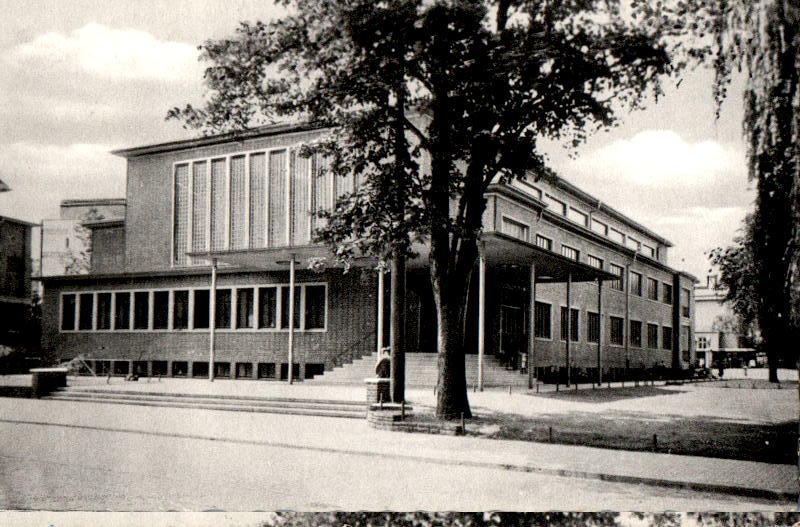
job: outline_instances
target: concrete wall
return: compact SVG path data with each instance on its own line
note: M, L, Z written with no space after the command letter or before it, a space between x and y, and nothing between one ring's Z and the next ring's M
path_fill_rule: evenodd
M123 226L116 226L112 227L92 228L91 273L117 273L124 272L125 256L125 235Z

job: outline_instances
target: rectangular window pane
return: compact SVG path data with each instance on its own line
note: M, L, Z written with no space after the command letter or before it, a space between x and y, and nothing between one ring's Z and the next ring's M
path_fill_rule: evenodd
M634 238L630 237L628 237L625 242L626 247L627 247L635 251L639 251L641 247L641 242L640 242Z
M115 329L120 330L126 330L130 329L130 311L131 293L127 292L119 292L115 294Z
M611 283L611 288L620 291L624 291L624 267L616 265L612 263L609 266L609 271L613 274L618 276L620 278L617 280L613 280Z
M681 328L680 343L681 341L681 351L684 352L688 352L690 347L690 342L691 334L690 336L691 331L689 325L682 325ZM686 354L684 353L683 356L686 361Z
M198 329L204 329L209 328L210 304L210 291L206 289L201 290L195 290L193 296L194 296L193 315L193 328Z
M591 230L605 237L608 233L608 226L604 223L593 218L592 217L591 226Z
M673 341L672 343L673 338L672 333L672 328L664 326L662 329L662 348L666 350L672 349Z
M325 286L321 285L305 286L305 329L323 329L325 325L326 295Z
M289 286L283 286L281 289L281 328L289 328ZM300 306L301 286L295 286L294 297L294 328L300 328Z
M245 289L237 289L237 319L236 328L254 328L254 304L253 299L254 295L252 287Z
M539 338L544 338L548 339L551 338L551 306L548 304L537 302L535 304L535 336Z
M591 266L599 269L603 269L603 260L595 256L591 255L587 255L587 263Z
M548 209L554 213L562 216L566 216L566 204L556 199L548 194L546 195L544 201L549 205Z
M149 292L145 291L141 291L139 292L135 292L134 297L134 329L149 329Z
M173 260L176 265L185 265L187 261L186 253L188 246L188 228L189 192L189 168L188 164L184 164L175 166L174 183L174 201L173 205L174 209L173 228Z
M331 209L330 197L331 197L332 174L328 171L328 162L324 157L317 153L315 153L311 160L312 164L312 204L311 209L314 214L312 218L312 228L316 229L324 225L325 220L316 216L321 212Z
M658 301L658 281L649 277L647 280L647 295L649 299Z
M75 329L76 301L76 295L72 294L62 295L62 310L61 329L70 331Z
M541 235L537 234L535 241L536 246L549 251L552 251L552 240Z
M225 249L226 209L227 197L226 193L227 177L227 160L223 158L211 160L211 245L213 250Z
M570 341L579 341L579 310L572 308L571 311L571 318L569 322L569 333L571 336ZM561 340L566 341L567 335L567 307L561 307Z
M620 231L610 226L608 232L608 237L612 240L620 244L624 243L625 239L625 234Z
M232 249L245 249L247 244L246 229L248 206L246 199L246 194L247 176L245 172L245 156L235 156L230 159L230 245Z
M153 297L153 329L168 329L169 313L169 291L155 291Z
M523 241L528 241L529 237L529 227L522 223L507 217L502 217L501 232L508 235Z
M656 251L654 247L644 244L642 246L642 251L644 255L649 257L654 259L656 255Z
M638 296L642 296L642 275L631 270L630 275L630 294Z
M681 316L688 318L690 315L690 308L689 304L690 300L690 290L683 288L681 290Z
M561 254L566 257L572 260L577 261L579 260L579 251L576 249L562 244L561 250Z
M216 291L216 299L215 328L231 328L231 289L221 289Z
M259 328L276 328L277 302L277 287L263 287L259 289Z
M272 152L269 155L269 246L285 246L287 242L287 200L288 192L286 162L287 155L285 150Z
M587 312L587 341L591 343L595 343L599 342L600 334L600 318L598 313Z
M92 318L93 320L94 296L91 292L87 294L80 294L79 299L79 330L91 330L93 327Z
M577 210L570 207L567 213L567 217L571 220L576 222L583 226L588 227L588 215L582 212Z
M97 330L106 330L111 329L111 293L98 293L97 298L98 305L97 312Z
M664 283L663 286L663 302L671 305L673 301L673 292L672 285Z
M658 349L658 326L655 324L647 324L647 328L648 348L654 349Z
M178 330L183 329L187 329L189 320L188 312L189 304L189 291L186 290L173 291L173 329Z
M619 317L615 317L611 316L610 319L610 343L614 345L623 345L623 336L624 320Z
M293 150L290 157L291 171L292 197L291 212L292 226L291 224L292 241L292 245L303 245L309 243L309 210L308 187L310 158L301 157L296 150Z
M192 227L192 251L202 251L207 250L208 206L207 164L207 162L194 162L193 167Z
M249 241L250 247L260 248L265 246L266 226L266 184L265 180L266 170L266 156L263 152L250 155L250 170L249 237Z
M640 321L636 321L630 320L630 342L631 346L641 347L642 343L642 324Z

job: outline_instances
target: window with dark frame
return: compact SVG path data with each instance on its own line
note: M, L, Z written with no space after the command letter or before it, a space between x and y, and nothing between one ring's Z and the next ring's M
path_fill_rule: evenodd
M575 261L579 261L579 251L572 247L562 244L561 249L561 254L567 258Z
M115 295L115 322L114 326L116 330L130 330L130 324L131 292L117 292Z
M647 336L648 348L653 349L658 349L658 325L649 323L647 325Z
M325 285L307 285L304 287L305 301L305 329L324 329L325 325L326 297Z
M237 317L236 328L254 328L254 304L253 299L254 295L253 288L239 288L237 291Z
M289 300L290 286L281 286L281 329L288 329L289 325ZM293 326L296 330L300 328L300 320L301 316L300 309L302 288L298 286L295 286L294 297L294 322Z
M138 291L134 293L134 329L139 330L144 330L149 329L149 292L145 291Z
M188 314L189 300L189 290L177 290L173 292L173 329L177 330L188 329L189 318Z
M598 343L600 339L600 317L598 313L592 312L587 312L587 342L594 343Z
M609 339L611 344L616 345L623 345L624 337L624 320L620 317L616 317L612 316L609 317L610 323L610 330Z
M642 347L642 322L640 321L630 320L630 345L636 347Z
M551 339L551 305L537 301L535 304L535 337L546 339Z
M205 329L209 328L210 307L210 290L205 289L194 290L193 297L193 329Z
M229 329L231 326L231 298L232 294L230 289L221 289L216 291L215 322L215 328L222 329Z
M62 297L61 329L65 331L71 331L75 330L76 314L76 307L77 303L75 294L64 294Z
M540 248L550 251L552 251L552 240L544 236L537 234L535 238L535 245Z
M624 291L624 267L611 263L609 265L609 269L610 273L615 275L619 277L618 279L610 282L610 287L615 290Z
M663 283L662 286L662 301L667 304L672 305L673 301L673 289L671 284Z
M155 291L153 295L153 329L168 329L169 319L169 291Z
M83 293L79 295L79 311L78 330L93 330L93 324L94 295L90 293Z
M690 316L690 308L689 304L690 300L690 290L683 288L681 290L681 313L682 317L689 318Z
M579 341L579 309L571 308L571 317L569 326L570 340L574 342ZM563 306L561 308L561 341L567 341L567 308Z
M258 328L275 328L277 321L277 287L260 287L258 291L259 313L259 319Z
M662 326L662 349L667 350L672 350L673 341L672 328L668 326Z
M96 329L101 330L111 330L111 319L112 315L111 310L111 298L112 296L110 292L103 292L97 294L97 325Z
M658 301L658 280L651 278L647 278L647 297L651 300Z
M591 266L602 270L603 268L604 261L601 259L597 257L590 254L588 255L587 256L587 263Z
M630 271L630 294L638 296L642 296L642 275L634 271Z

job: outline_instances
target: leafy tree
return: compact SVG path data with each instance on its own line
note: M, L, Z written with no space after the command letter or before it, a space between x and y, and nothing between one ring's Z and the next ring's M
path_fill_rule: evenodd
M76 223L73 228L73 232L75 237L78 241L77 247L73 244L63 259L64 271L66 275L86 274L90 271L91 263L92 241L92 231L83 224L86 222L102 220L104 217L96 208L92 207L83 217L80 222Z
M647 3L636 2L624 17L617 0L535 2L519 0L451 1L392 0L387 2L330 0L285 0L289 15L268 23L242 23L235 38L205 42L201 56L212 64L204 75L210 94L202 108L175 108L167 115L208 131L232 131L281 118L307 118L329 130L328 139L309 146L309 153L325 153L335 174L357 173L362 185L339 202L318 237L332 245L343 259L363 251L380 257L410 255L415 237L429 243L430 278L436 306L439 365L437 415L444 418L470 415L465 374L463 339L467 294L477 255L487 188L491 183L529 175L546 178L552 174L536 144L546 136L579 145L593 129L614 125L620 106L636 107L650 94L660 93L659 76L681 69L686 63L671 65L661 25L640 23L653 17Z
M761 2L746 0L689 0L680 3L685 10L687 27L707 41L709 34L714 42L705 47L704 58L712 62L716 72L715 97L719 105L725 97L732 72L743 69L748 76L744 96L745 111L743 130L748 149L748 169L750 178L757 181L756 210L747 228L753 230L746 248L751 252L727 254L732 264L748 265L755 272L752 290L757 321L770 359L770 381L777 382L777 361L780 355L794 362L798 359L797 346L787 345L798 341L800 328L800 0L768 0ZM752 264L739 257L752 254Z

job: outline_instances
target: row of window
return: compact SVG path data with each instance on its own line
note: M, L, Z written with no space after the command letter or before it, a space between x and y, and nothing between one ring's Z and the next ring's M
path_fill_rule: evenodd
M643 335L644 325L641 321L631 320L629 331L630 345L634 347L643 347L643 337L646 337L646 347L652 349L659 349L659 324L646 323L646 335ZM562 341L566 341L568 336L570 341L576 342L580 340L580 321L579 310L575 308L568 309L562 305L560 315L560 337ZM552 339L551 305L543 302L536 302L535 309L535 337L545 339ZM608 338L611 345L624 345L624 321L623 317L609 316L609 334ZM600 315L596 312L587 311L586 324L586 342L591 343L597 343L600 339ZM661 326L661 349L668 350L672 348L673 335L671 326ZM688 336L688 325L684 332Z
M521 181L514 184L518 188L546 203L549 210L574 222L600 235L654 259L658 258L658 249L652 245L641 241L609 225L586 213L568 205L564 202L534 186Z
M209 329L211 316L210 289L190 289L78 292L61 294L61 331L113 331L180 330ZM214 313L214 327L221 329L289 329L289 285L270 285L223 288L217 289ZM325 284L296 284L294 294L294 328L301 330L326 330L327 312L327 290Z

